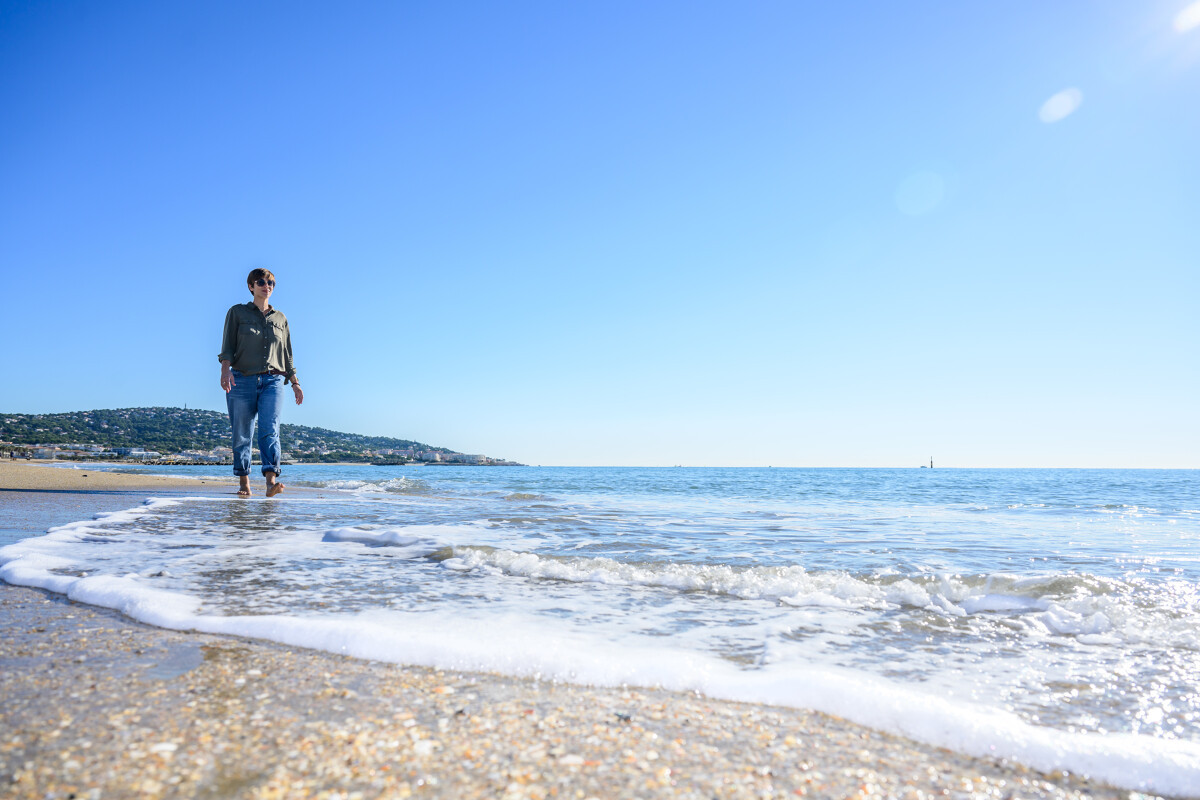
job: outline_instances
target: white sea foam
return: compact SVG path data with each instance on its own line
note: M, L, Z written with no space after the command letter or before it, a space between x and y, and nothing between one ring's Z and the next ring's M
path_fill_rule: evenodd
M111 512L98 513L90 520L69 523L61 526L50 528L48 532L53 533L57 531L69 530L78 527L93 526L100 525L104 526L120 524L151 513L162 508L179 505L184 502L195 498L168 499L164 498L149 498L140 505L129 509Z
M884 592L845 575L810 573L800 566L739 568L726 565L701 565L678 563L627 563L604 557L554 557L494 548L462 547L455 549L455 559L446 565L460 570L481 569L516 575L565 581L665 587L687 592L706 592L748 599L771 599L784 600L818 594L844 599L854 598L866 602L883 602Z
M1167 739L1183 724L1200 657L1194 609L1198 587L1185 562L1196 535L1157 521L1095 514L1096 502L1012 512L1002 490L965 516L958 505L916 510L854 500L807 509L790 498L764 511L683 490L663 503L619 488L615 497L580 496L573 483L528 476L515 484L501 472L430 472L422 487L386 486L367 468L335 472L357 487L279 503L213 499L149 505L58 528L0 551L0 579L48 588L161 626L252 636L358 656L453 669L480 669L588 683L658 685L736 699L816 708L954 749L1091 775L1133 788L1199 796L1197 743ZM518 501L535 492L557 504L529 515ZM1157 537L1148 551L1127 549L1131 525L1143 543ZM1043 572L1007 574L1013 564L1046 565ZM1051 546L1068 551L1062 559L1041 557ZM846 472L818 480L840 485ZM1064 702L1063 686L1081 689ZM619 485L621 472L600 476Z
M1015 619L1029 634L1085 637L1088 644L1151 641L1185 647L1200 647L1200 628L1192 620L1172 620L1132 610L1129 601L1112 596L1110 583L1098 594L1080 594L1082 578L1066 587L1060 578L983 577L968 581L959 577L933 576L919 583L912 579L891 580L886 576L856 576L837 571L813 572L801 567L744 567L708 564L623 562L604 557L554 557L503 549L467 546L454 548L455 557L444 562L446 568L462 571L472 570L569 582L660 587L686 592L703 592L745 599L770 600L796 607L871 609L907 608L924 610L950 617L1001 616Z
M446 546L442 538L448 534L447 527L431 526L416 526L400 529L372 529L360 526L331 529L323 533L322 542L352 542L373 547L389 547L392 553L404 557L419 557L429 555Z
M430 490L427 483L419 479L404 476L382 480L340 479L317 481L300 482L299 485L310 486L317 488L341 491L357 495L392 494L425 494Z
M21 540L0 549L0 565L7 566L27 557L53 560L54 565L46 569L67 569L76 564L77 558L72 556L72 543L103 540L98 534L106 534L109 527L124 524L160 509L180 504L182 500L151 498L139 506L121 511L98 513L90 520L78 521L50 528L44 536ZM0 569L0 577L11 583L17 582L7 578L4 569ZM18 566L11 569L24 569Z
M6 562L4 580L49 589L85 603L116 609L137 620L165 628L252 637L364 658L456 670L487 671L594 685L649 685L680 691L698 691L717 698L811 708L939 746L989 758L1010 758L1042 770L1066 770L1126 788L1200 798L1200 744L1129 734L1104 736L1060 731L1027 724L1014 715L961 702L953 702L888 681L846 671L797 667L793 661L748 671L708 654L632 642L613 643L570 626L512 614L492 614L476 608L471 614L371 612L357 615L308 618L281 615L223 617L197 614L198 600L145 587L139 577L72 577L50 574L48 563L20 555Z
M355 490L370 485L368 481L348 479L333 480L318 482L314 484L315 487L336 490Z

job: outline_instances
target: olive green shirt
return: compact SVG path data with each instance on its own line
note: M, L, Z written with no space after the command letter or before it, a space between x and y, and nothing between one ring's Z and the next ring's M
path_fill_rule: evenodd
M294 367L288 322L284 314L270 305L265 316L252 301L230 307L226 317L219 361L229 362L231 367L246 375L260 374L274 370L285 374L285 382L298 383Z

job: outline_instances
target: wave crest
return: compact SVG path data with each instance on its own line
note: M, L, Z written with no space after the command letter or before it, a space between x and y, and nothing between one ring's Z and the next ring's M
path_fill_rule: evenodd
M607 557L553 556L480 546L462 546L438 555L446 568L569 582L656 587L683 592L700 592L750 600L766 600L793 607L822 607L869 611L909 611L944 617L1001 620L1030 637L1057 636L1074 637L1083 644L1098 645L1134 642L1200 649L1200 625L1186 615L1139 608L1132 598L1148 590L1089 575L1026 577L1002 575L974 576L935 576L857 575L836 571L810 571L801 566L750 567L662 562L623 562Z

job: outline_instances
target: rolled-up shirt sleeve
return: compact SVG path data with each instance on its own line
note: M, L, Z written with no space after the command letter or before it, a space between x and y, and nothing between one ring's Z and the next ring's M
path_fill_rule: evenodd
M221 348L218 358L219 361L233 363L237 349L237 339L239 315L236 306L228 310L224 326Z
M284 350L284 365L285 379L293 384L298 384L298 379L293 360L290 330L288 331Z

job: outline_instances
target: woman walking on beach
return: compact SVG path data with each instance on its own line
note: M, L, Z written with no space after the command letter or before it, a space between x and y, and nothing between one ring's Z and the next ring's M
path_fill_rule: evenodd
M221 363L221 386L227 396L227 405L233 433L234 472L239 478L239 496L250 497L251 438L256 415L258 419L258 444L267 497L273 497L285 488L278 479L281 473L281 451L279 435L279 417L282 410L285 384L291 383L297 406L303 402L303 393L294 370L288 322L284 314L268 303L276 284L272 271L259 268L248 273L247 284L253 301L231 307L226 316L221 351L218 357Z

